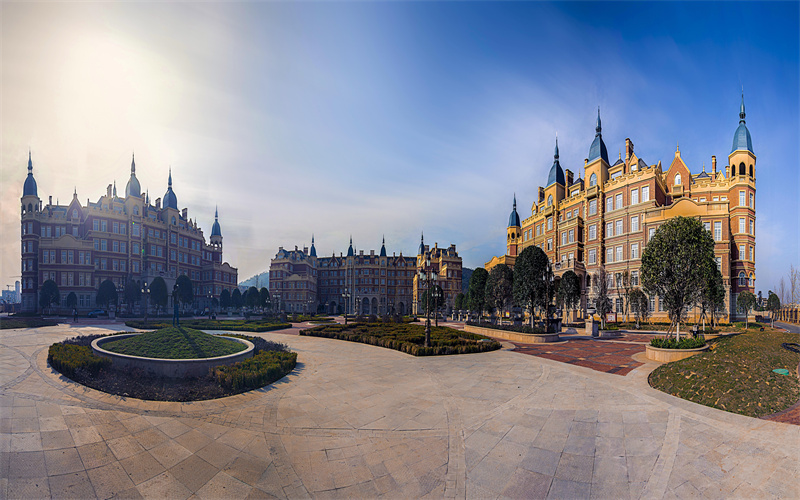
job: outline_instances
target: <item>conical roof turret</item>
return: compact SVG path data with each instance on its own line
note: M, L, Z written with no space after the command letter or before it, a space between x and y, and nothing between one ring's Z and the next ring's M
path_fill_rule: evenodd
M168 187L166 194L165 192L164 200L163 204L164 208L172 208L178 210L177 199L172 187L172 183L171 166L169 170Z
M30 195L38 197L38 191L37 184L35 180L32 172L33 168L32 164L31 153L29 149L28 172L27 177L24 183L23 190L23 196L28 196Z
M310 252L310 256L313 257L317 257L317 253L315 247L314 235L312 233L312 238Z
M350 238L350 244L348 250L347 256L350 257L354 256L354 251L352 243L352 235Z
M745 150L753 153L752 141L750 133L745 124L745 109L743 93L742 91L742 97L739 116L740 118L739 125L735 133L731 152L739 150Z
M139 181L136 177L135 170L135 157L132 152L131 174L130 178L126 186L125 191L125 197L133 196L140 197L141 195L141 189Z
M588 162L591 162L601 157L607 164L609 163L607 149L602 138L602 128L601 124L600 111L598 106L598 112L596 124L596 135L591 145L588 158Z
M520 218L517 212L516 208L517 204L516 203L516 198L514 194L513 208L511 213L509 219L508 227L521 227Z
M382 244L380 252L380 257L386 257L387 255L385 247L385 237L382 237Z
M560 165L559 158L558 142L556 137L555 147L554 152L554 161L549 173L547 186L558 183L558 184L565 185L565 177L563 169Z
M221 233L221 227L218 220L218 207L215 207L215 221L212 227L211 237L212 236L222 236Z

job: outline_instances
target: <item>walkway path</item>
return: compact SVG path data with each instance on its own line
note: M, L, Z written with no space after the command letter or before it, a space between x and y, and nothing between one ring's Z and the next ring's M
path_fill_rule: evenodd
M734 415L674 398L649 388L645 378L654 365L646 362L625 377L503 350L484 354L420 358L377 347L334 340L270 333L263 337L287 343L299 353L299 367L289 376L266 389L211 402L161 403L118 398L81 387L53 373L46 365L47 346L66 337L99 332L101 328L64 326L0 332L0 498L47 497L245 498L328 497L566 498L759 497L800 498L800 427Z

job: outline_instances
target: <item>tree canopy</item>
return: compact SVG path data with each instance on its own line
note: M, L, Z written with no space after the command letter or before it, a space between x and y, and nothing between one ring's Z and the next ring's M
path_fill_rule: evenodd
M428 290L424 291L421 297L421 302L426 312L430 300L430 311L436 311L445 305L445 296L442 288L438 285L433 285L430 289L430 295Z
M464 309L464 305L465 295L462 293L458 293L455 298L454 301L454 307L456 310L460 310Z
M608 279L609 275L604 268L600 268L594 279L594 286L596 291L595 308L601 319L601 327L605 328L606 317L612 310L612 304L608 294Z
M259 299L260 301L259 306L265 309L269 308L270 302L271 302L269 290L265 287L262 287L259 291Z
M107 279L101 282L96 295L96 304L107 309L111 303L116 303L118 299L118 295L115 284L109 279Z
M750 311L754 308L757 302L756 296L752 292L744 291L738 294L737 301L737 307L739 311L745 314L746 328L750 327L749 326L749 315Z
M581 280L575 272L571 270L567 270L562 276L558 288L558 304L565 306L570 310L574 310L580 302L581 296Z
M706 262L703 271L702 286L699 292L698 300L701 310L701 315L704 321L707 314L711 313L712 325L718 312L724 308L725 298L725 292L722 275L714 260Z
M72 308L76 307L78 302L77 296L75 292L71 292L67 295L66 300L66 306Z
M540 317L547 317L548 308L553 298L554 286L552 268L548 257L539 247L529 246L520 253L516 260L512 279L513 297L517 304L529 308L531 325L533 325L534 314L537 309Z
M238 287L233 289L231 296L231 304L234 309L238 310L243 306L242 296L241 292Z
M53 304L58 304L60 301L60 293L57 285L54 280L48 279L43 283L39 293L39 306L43 309L48 308Z
M149 296L150 303L158 308L162 308L166 307L168 300L168 293L166 283L162 277L159 276L155 278L149 286L150 291Z
M192 304L194 300L193 284L190 278L187 275L183 274L176 279L177 295L180 304L184 306Z
M488 272L483 268L478 267L474 270L469 281L468 294L470 298L468 306L471 310L477 311L480 318L485 306L485 294L486 284L488 277Z
M129 309L134 303L138 302L141 298L141 290L140 286L136 281L129 277L124 288L123 295Z
M513 298L513 284L514 278L512 269L507 264L500 264L492 268L486 283L485 299L489 307L496 308L502 313L510 304Z
M640 327L640 322L649 316L649 299L645 293L639 288L633 288L627 295L628 304L636 320L637 328Z
M696 303L705 285L708 265L716 265L714 258L714 241L710 233L699 219L679 216L668 220L659 227L643 251L641 271L643 288L651 295L657 295L664 304L672 323L671 327L676 326L676 338L680 339L680 322L688 305Z
M220 307L224 309L228 309L231 305L231 296L230 292L226 289L223 289L219 296Z
M247 299L247 307L255 308L259 306L261 299L261 295L260 297L259 291L255 286L251 286L248 290Z

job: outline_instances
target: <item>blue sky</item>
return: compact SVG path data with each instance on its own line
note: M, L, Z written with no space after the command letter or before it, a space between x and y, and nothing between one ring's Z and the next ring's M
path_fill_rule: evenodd
M677 144L693 173L710 166L712 154L724 165L738 121L739 93L744 86L748 123L757 156L757 289L768 290L800 260L798 145L800 13L796 2L513 3L509 2L251 3L9 4L2 4L2 143L0 147L3 234L18 234L18 201L24 179L28 146L33 152L40 197L68 200L76 184L80 200L97 199L114 179L122 190L128 177L131 150L136 152L138 177L154 198L164 196L168 166L172 166L178 202L208 233L218 204L227 257L243 279L266 269L278 246L308 245L313 232L320 255L345 251L351 233L357 249L377 250L385 233L388 252L415 254L421 230L429 243L456 244L466 266L475 267L504 252L505 227L515 191L523 218L528 216L538 185L545 183L557 132L562 165L579 175L594 134L594 119L600 105L609 156L617 156L628 136L647 163L670 163ZM4 237L0 245L3 285L19 271L18 240Z

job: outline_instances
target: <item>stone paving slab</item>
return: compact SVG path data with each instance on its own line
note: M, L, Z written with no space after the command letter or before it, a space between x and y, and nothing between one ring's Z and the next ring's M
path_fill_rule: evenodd
M505 498L800 497L800 427L740 416L686 402L649 388L645 377L656 366L637 355L627 377L504 350L480 354L422 358L368 345L278 333L263 333L264 338L284 342L299 353L297 370L268 388L219 400L187 403L148 402L104 394L75 384L46 367L46 347L67 337L104 331L98 326L66 326L0 332L0 351L6 363L0 373L0 498L91 498L96 497L191 498L359 498L390 497ZM594 342L601 347L631 348L631 344Z
M515 352L531 355L611 374L626 375L636 368L643 365L630 357L645 350L644 344L638 343L618 342L581 338L574 338L562 342L549 344L529 344L513 342Z

